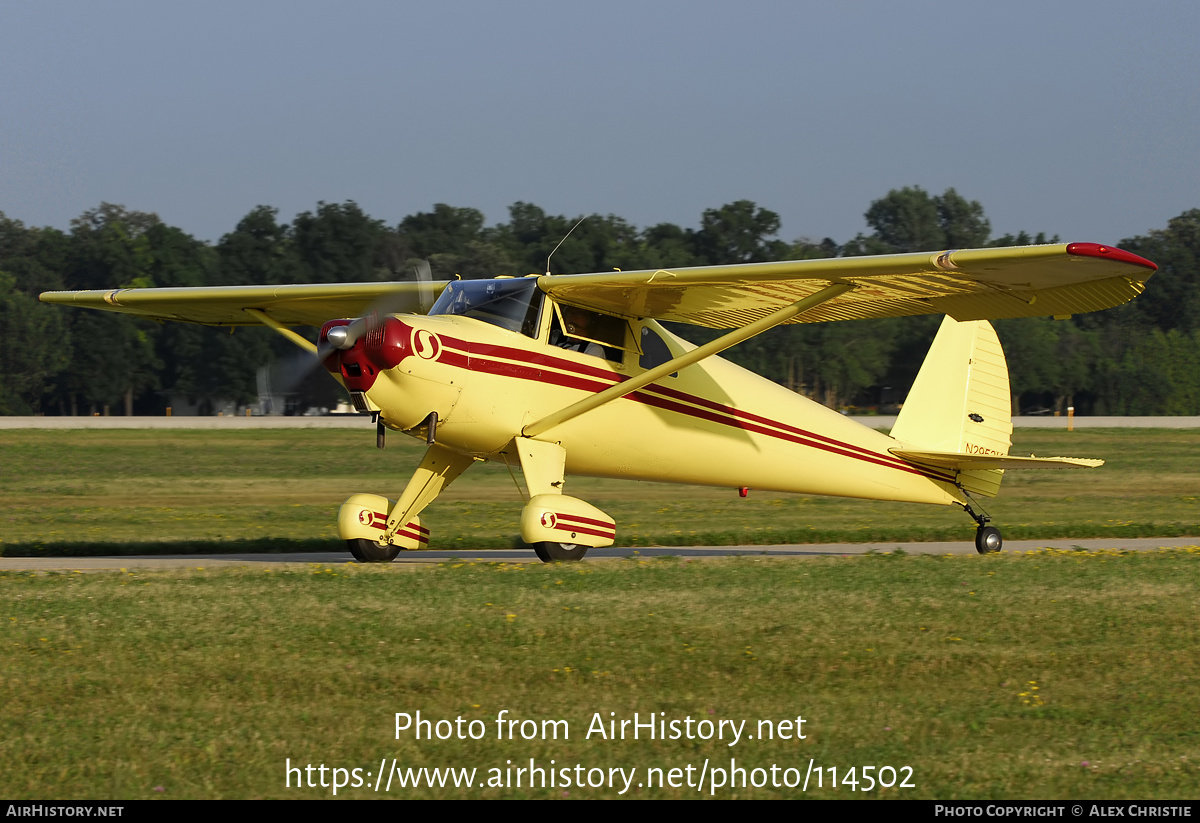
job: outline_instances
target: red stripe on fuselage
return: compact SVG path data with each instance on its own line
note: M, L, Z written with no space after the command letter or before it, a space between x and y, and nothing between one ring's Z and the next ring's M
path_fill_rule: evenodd
M762 416L664 386L653 384L629 395L652 392L697 406L786 431L793 434L821 441L833 446L857 452L876 461L881 459L899 469L912 470L910 465L896 458L876 453L868 449L840 441L830 437L788 425ZM583 374L606 381L602 384L579 381L576 377L572 382L556 384L587 390L599 391L630 379L602 369L553 356L490 344L483 344L471 347L471 366L475 366L477 357L491 356ZM488 368L489 373L504 374L525 379L541 379L545 373L536 376ZM674 406L673 411L682 411Z
M650 385L630 393L626 398L643 404L818 449L913 474L953 483L955 475L922 469L896 458L707 399L661 385ZM595 393L630 379L606 370L547 354L493 344L474 344L442 334L443 348L437 360L452 366L496 375L552 384ZM530 366L563 370L568 374L534 368ZM505 362L488 358L504 358Z

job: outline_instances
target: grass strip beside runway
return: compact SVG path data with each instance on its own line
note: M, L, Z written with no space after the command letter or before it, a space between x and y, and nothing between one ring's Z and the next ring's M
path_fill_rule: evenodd
M330 788L285 788L285 762L376 771L382 759L406 767L473 767L485 783L490 770L522 765L627 769L716 767L825 769L823 789L810 786L808 796L852 798L864 792L828 786L832 766L843 781L852 765L861 790L862 766L912 767L912 789L875 789L864 796L928 798L1180 798L1193 796L1200 774L1200 597L1200 549L1155 552L1053 552L977 557L871 555L855 558L651 560L565 565L447 563L435 568L306 565L274 569L72 574L0 573L0 596L7 605L0 629L5 661L0 692L0 795L12 798L311 798L332 796ZM764 721L805 719L804 740L648 740L587 738L593 720L629 719L744 721L749 735ZM562 787L529 789L523 788L342 788L338 797L564 797ZM480 721L487 733L479 740L395 738L396 711L430 719ZM568 739L497 740L496 718L503 709L511 720L567 720ZM800 790L735 786L716 789L717 797L799 796ZM695 797L695 787L630 789L633 797ZM616 797L616 790L572 787L568 797Z
M142 430L74 431L0 430L6 470L0 477L0 555L58 555L327 550L340 547L334 525L340 502L356 491L396 496L421 456L422 444L393 434L385 451L375 450L371 433L337 430L201 431ZM1195 467L1200 460L1200 432L1144 428L1076 431L1017 430L1013 454L1103 456L1108 465L1092 470L1008 472L999 497L984 503L1007 538L1182 536L1200 534L1200 504ZM874 502L754 491L743 501L734 490L569 477L566 491L596 505L616 518L618 545L718 545L834 542L971 540L975 525L959 508ZM432 531L430 548L471 550L514 546L522 501L505 467L481 463L468 471L422 515Z

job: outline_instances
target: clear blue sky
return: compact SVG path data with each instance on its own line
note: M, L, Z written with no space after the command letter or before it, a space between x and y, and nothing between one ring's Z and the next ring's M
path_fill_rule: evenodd
M782 215L782 239L832 237L841 243L866 228L862 215L871 202L893 188L916 184L936 193L950 186L984 205L996 235L1023 229L1060 234L1064 240L1111 242L1155 228L1200 202L1200 6L1193 2L669 2L87 2L0 2L0 211L27 224L59 226L104 200L151 212L199 237L215 241L257 204L276 206L285 220L324 201L356 200L368 214L392 224L437 202L480 208L491 223L507 220L507 205L521 199L561 214L613 213L642 227L666 221L694 227L704 209L747 198Z

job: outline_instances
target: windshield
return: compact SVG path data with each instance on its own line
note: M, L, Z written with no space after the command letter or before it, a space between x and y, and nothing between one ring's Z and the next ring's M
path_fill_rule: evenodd
M536 338L539 328L539 313L542 302L542 294L533 278L495 280L463 280L451 282L431 308L429 315L456 315L474 318L490 324Z

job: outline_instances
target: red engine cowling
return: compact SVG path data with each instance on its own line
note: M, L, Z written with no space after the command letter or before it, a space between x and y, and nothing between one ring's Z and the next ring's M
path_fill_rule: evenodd
M396 366L412 353L410 346L411 327L393 317L386 317L382 323L363 333L349 350L334 349L323 361L324 367L333 374L340 374L347 388L352 391L365 392L372 387L380 371ZM327 322L320 330L318 346L326 345L329 329L352 324L354 320L340 319Z

